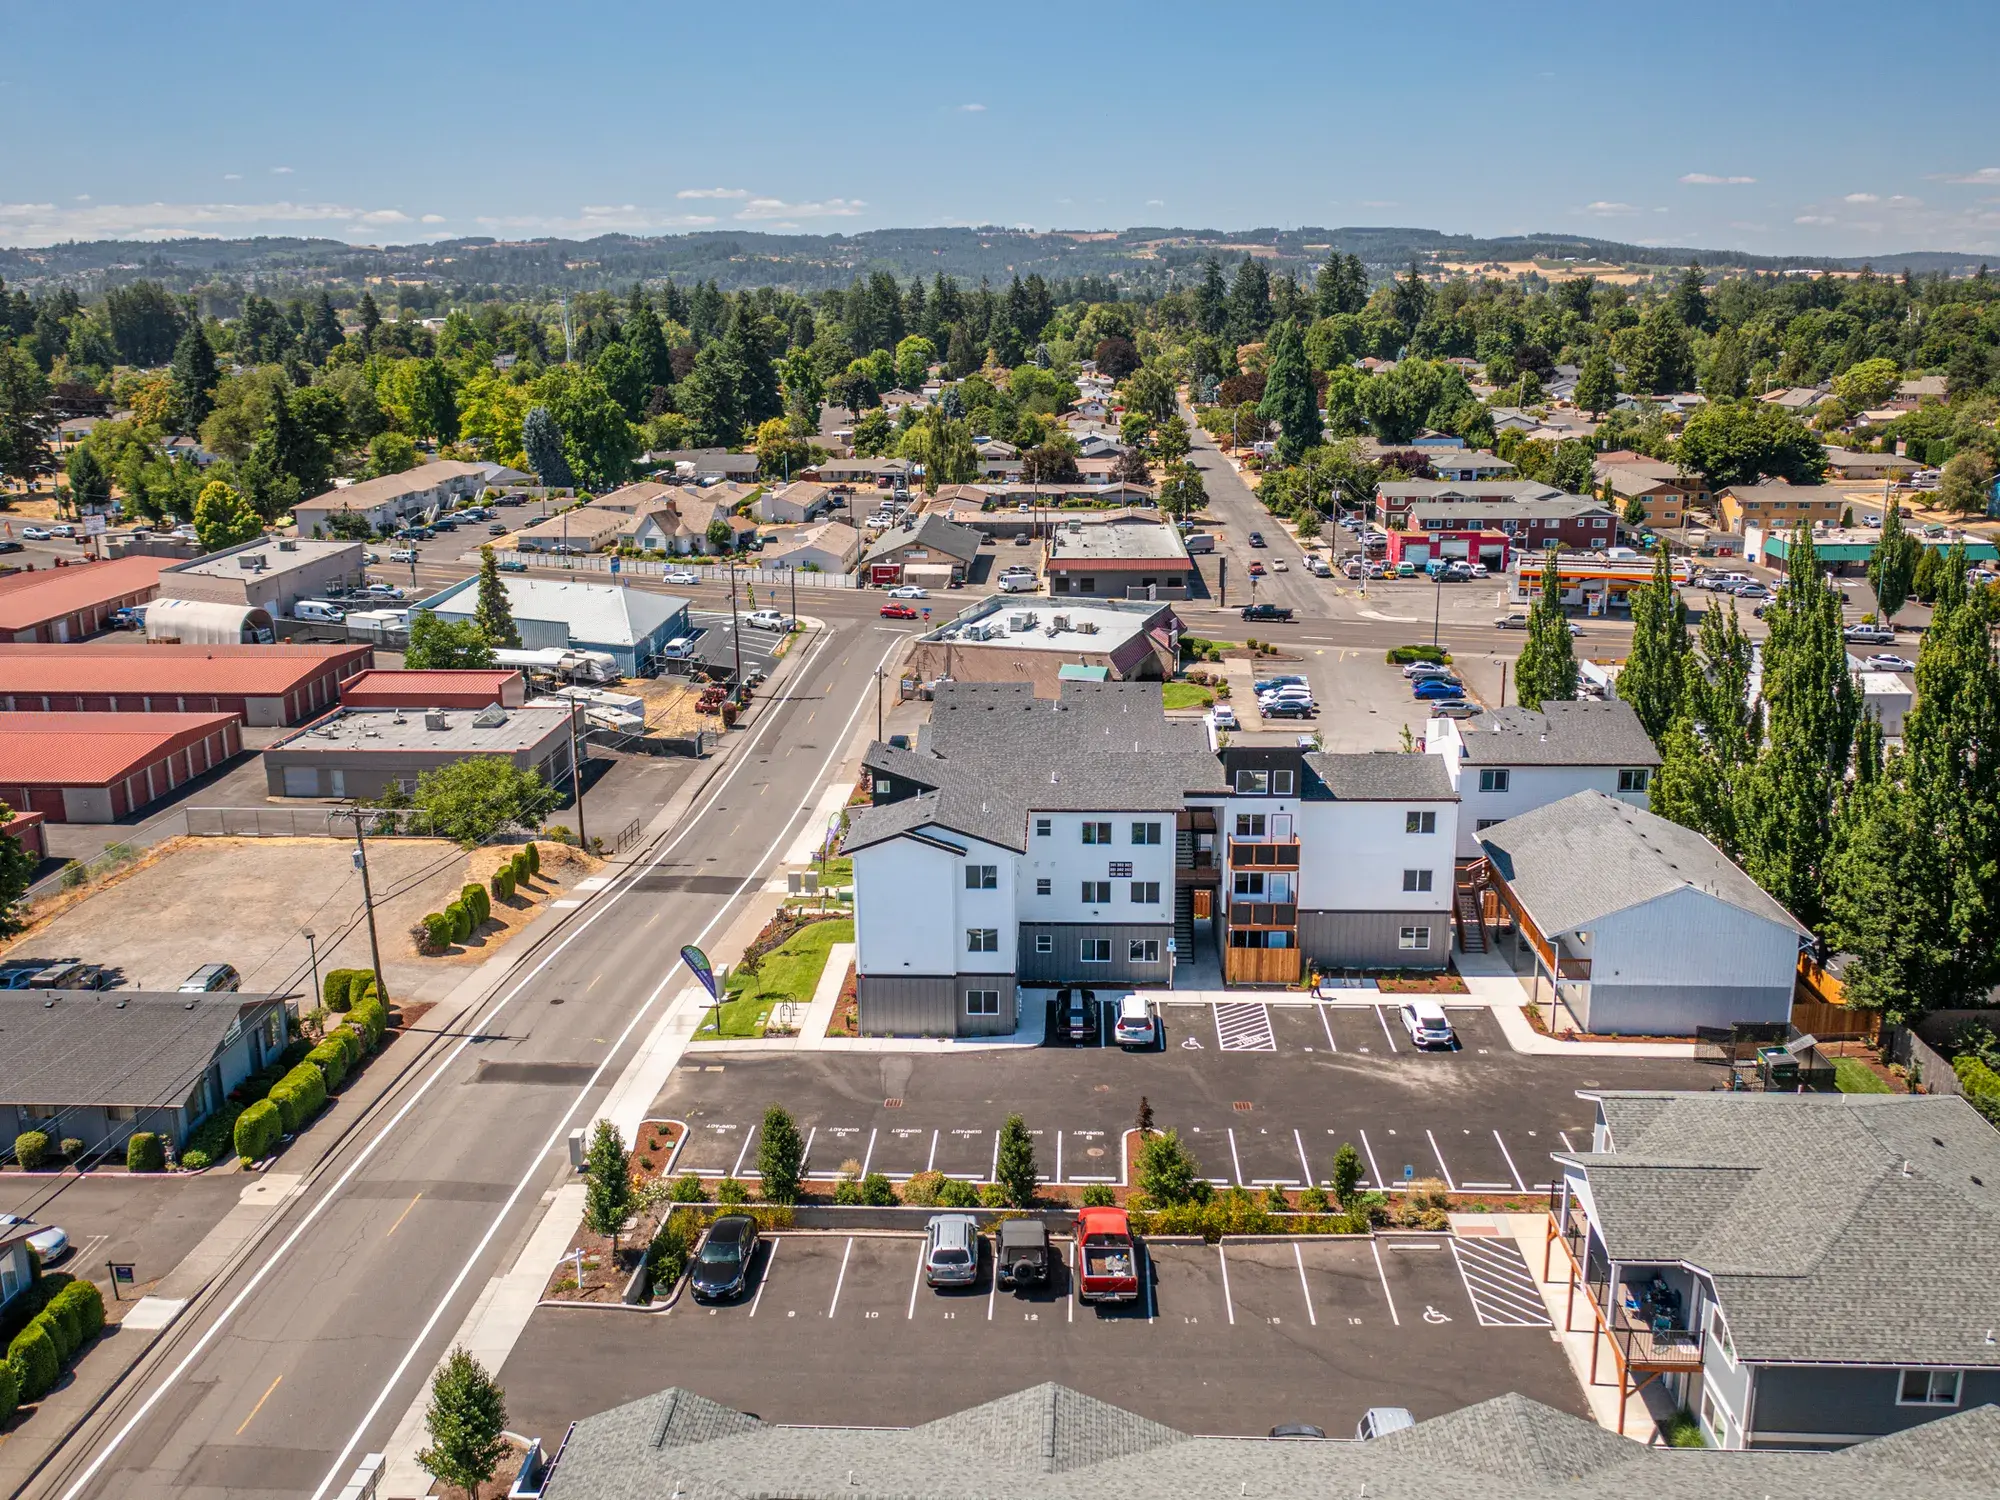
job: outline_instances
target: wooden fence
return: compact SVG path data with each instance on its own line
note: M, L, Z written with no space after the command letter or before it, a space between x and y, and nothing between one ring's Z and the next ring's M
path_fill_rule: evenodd
M1247 948L1228 946L1223 949L1225 982L1233 984L1293 984L1299 980L1301 973L1301 951L1298 947L1280 948Z

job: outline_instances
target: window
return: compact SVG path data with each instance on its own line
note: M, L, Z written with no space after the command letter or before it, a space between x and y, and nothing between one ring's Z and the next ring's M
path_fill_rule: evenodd
M1162 824L1156 822L1133 822L1131 842L1135 845L1158 845L1162 842L1161 835Z
M1078 952L1079 961L1085 963L1109 963L1111 959L1111 943L1109 939L1079 939Z
M1707 1306L1706 1316L1710 1338L1724 1358L1731 1369L1736 1369L1737 1363L1728 1326L1718 1303L1710 1302Z
M1958 1370L1929 1370L1916 1369L1900 1371L1898 1405L1909 1406L1955 1407L1959 1404L1962 1372Z
M1284 796L1292 795L1294 787L1294 772L1288 769L1282 769L1271 772L1271 791L1273 795Z
M1235 790L1238 795L1266 795L1269 791L1269 773L1262 770L1239 769L1235 774Z
M1475 832L1480 832L1497 825L1504 820L1492 818L1476 819Z
M1051 955L1053 951L1053 935L1048 933L1038 933L1035 939L1035 952L1039 955Z
M1037 818L1036 823L1036 837L1049 837L1052 832L1052 820L1048 818Z
M1262 896L1265 891L1265 873L1260 871L1240 871L1234 874L1234 894L1238 896Z
M1620 769L1618 777L1618 792L1623 793L1642 793L1648 791L1649 771L1645 768Z
M982 989L966 991L966 1004L967 1014L978 1016L998 1016L1000 995L998 990Z
M1600 530L1606 529L1609 523L1607 518L1597 518L1592 521L1593 529Z
M1081 883L1081 901L1087 905L1108 904L1111 899L1111 883L1107 881L1094 881L1086 880Z
M1715 1397L1705 1381L1703 1389L1702 1422L1711 1440L1719 1447L1727 1447L1729 1440L1727 1421L1727 1410Z
M1433 834L1436 830L1436 811L1408 811L1406 815L1406 834Z
M873 791L876 796L886 795L893 790L893 781L891 777L881 774L876 774L873 781Z
M1087 821L1082 824L1082 842L1086 845L1109 845L1112 841L1112 824L1108 822L1095 822Z
M1135 881L1131 883L1131 900L1134 904L1157 905L1160 900L1160 883L1155 881Z
M1132 876L1134 867L1131 861L1113 861L1108 864L1108 875L1114 879L1128 879Z
M998 953L998 930L990 928L967 929L967 951L973 953Z
M1157 964L1160 960L1160 943L1158 939L1135 939L1130 941L1129 950L1129 961L1134 963Z
M1510 771L1506 769L1486 769L1479 772L1479 789L1482 793L1491 792L1506 793L1510 788Z
M1431 945L1431 928L1426 926L1401 927L1399 935L1399 948L1405 950L1427 951Z
M1266 828L1266 816L1261 814L1246 814L1240 813L1236 815L1235 836L1239 838L1263 838Z
M1406 869L1403 873L1403 891L1408 892L1429 892L1432 888L1433 872L1429 869Z
M135 1110L127 1106L110 1105L105 1107L104 1113L107 1122L118 1123L129 1121L135 1119Z
M1052 894L1052 880L1045 877L1036 879L1036 895L1041 896L1048 896Z
M969 890L997 890L997 865L967 865L965 869L965 887Z

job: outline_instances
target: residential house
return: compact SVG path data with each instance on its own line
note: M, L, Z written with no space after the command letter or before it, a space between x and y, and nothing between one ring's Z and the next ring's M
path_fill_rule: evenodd
M916 476L916 466L911 460L903 458L828 458L817 464L812 471L820 482L835 487L905 489Z
M188 459L205 468L216 462L219 456L205 448L197 437L181 434L169 438L162 443L162 451L168 459Z
M1599 1329L1600 1378L1619 1387L1621 1413L1637 1390L1657 1381L1666 1403L1695 1412L1717 1478L1751 1449L1800 1467L1796 1480L1753 1482L1746 1495L1839 1493L1838 1467L1879 1450L1949 1467L1958 1436L1975 1416L2000 1428L2000 1220L2000 1135L1960 1097L1883 1094L1590 1090L1581 1093L1597 1110L1590 1143L1554 1153L1563 1176L1548 1225L1543 1274L1566 1283L1570 1326ZM1963 1474L1990 1489L2000 1452L1981 1449ZM1910 1485L1915 1494L1945 1493L1955 1484L1944 1472ZM1600 1491L1663 1495L1683 1492L1642 1484Z
M284 997L227 992L195 994L141 991L0 991L0 1094L0 1138L10 1142L22 1131L40 1130L57 1139L81 1140L90 1159L122 1158L125 1142L136 1131L156 1132L178 1151L192 1130L226 1101L231 1090L278 1058L291 1038Z
M1827 478L1838 481L1876 481L1888 479L1900 480L1916 472L1924 466L1911 459L1894 453L1859 452L1840 448L1827 448L1826 452Z
M1791 387L1764 392L1758 399L1796 415L1804 415L1825 400L1830 393L1830 387Z
M1599 1034L1693 1035L1698 1028L1789 1022L1801 942L1811 935L1747 874L1700 834L1599 790L1588 789L1488 827L1474 835L1485 859L1472 870L1473 883L1488 893L1483 910L1498 951L1527 982L1537 1003L1550 1007L1551 1024Z
M524 552L591 553L616 545L622 532L632 525L634 516L623 510L593 503L569 507L558 514L520 530L512 538L514 549Z
M1126 451L1126 445L1104 433L1091 433L1078 440L1078 460L1115 459Z
M833 574L853 573L860 554L860 533L852 526L840 521L824 521L817 524L801 528L775 543L767 543L759 562L766 568L797 568Z
M827 484L800 480L778 488L765 490L752 505L752 514L759 522L781 524L805 524L829 513L834 507L834 494Z
M754 478L758 471L759 461L756 453L733 453L721 448L650 452L644 456L644 462L674 469L680 478L697 482L707 480L745 480Z
M1689 507L1707 507L1712 497L1698 474L1683 474L1677 465L1622 452L1600 456L1593 466L1594 477L1600 485L1609 485L1621 520L1627 503L1637 499L1645 510L1645 524L1653 528L1683 526Z
M862 559L869 582L879 586L892 586L903 583L941 587L963 581L979 553L979 533L931 514L885 531L868 547Z
M295 506L293 512L300 537L329 536L333 516L342 515L360 520L380 532L435 510L449 508L459 500L474 497L486 486L485 468L478 463L438 460L398 473L335 488Z
M1516 465L1485 451L1472 451L1459 446L1432 446L1422 450L1441 481L1466 483L1495 479L1515 472Z
M1504 821L1587 790L1599 791L1645 809L1652 778L1662 759L1630 705L1618 700L1544 703L1540 711L1507 706L1472 720L1433 719L1428 723L1423 748L1441 759L1461 801L1456 856L1462 863L1484 858L1477 836Z
M0 1228L0 1313L17 1296L34 1284L36 1263L28 1241L43 1228L30 1220Z
M674 502L691 551L711 555L742 551L757 532L757 525L750 517L736 513L740 499L732 487L717 486L713 489L683 490ZM718 521L729 530L729 539L719 544L708 534Z
M1924 402L1945 399L1948 394L1948 377L1937 375L1927 375L1901 380L1889 404L1900 406L1905 410L1912 409Z
M1796 485L1774 479L1755 483L1723 486L1718 495L1719 516L1726 531L1740 534L1749 526L1761 526L1767 533L1776 529L1793 529L1802 524L1838 524L1852 500L1842 491L1821 485Z

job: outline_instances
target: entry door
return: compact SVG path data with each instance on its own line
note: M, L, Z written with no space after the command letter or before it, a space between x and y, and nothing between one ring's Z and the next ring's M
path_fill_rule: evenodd
M1270 820L1271 838L1273 842L1289 842L1293 837L1293 816L1287 813L1280 813L1272 816Z
M1213 890L1203 887L1196 887L1193 891L1192 915L1195 920L1211 920L1213 915Z

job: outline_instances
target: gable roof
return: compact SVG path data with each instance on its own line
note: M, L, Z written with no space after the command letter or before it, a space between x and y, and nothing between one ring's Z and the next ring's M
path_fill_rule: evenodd
M1595 1216L1611 1258L1623 1261L1687 1260L1712 1276L1738 1358L1785 1361L1905 1363L2000 1369L2000 1346L1987 1341L1988 1330L2000 1325L2000 1137L1964 1100L1950 1096L1610 1092L1595 1095L1608 1127L1608 1150L1557 1155L1586 1172Z
M242 1015L273 1001L268 997L231 993L197 994L131 991L0 991L0 1104L159 1106L180 1106Z
M937 550L970 565L980 551L980 536L978 532L934 514L927 514L913 525L907 523L884 533L866 550L865 559L870 560L887 555L911 545Z
M1447 770L1440 757L1422 752L1380 751L1359 753L1308 753L1303 760L1335 801L1458 801Z
M1476 724L1459 727L1463 763L1484 766L1587 766L1658 767L1662 759L1631 706L1619 699L1600 701L1545 701L1539 712L1515 706L1498 709Z
M1593 789L1562 799L1487 828L1477 836L1491 862L1545 934L1582 928L1604 917L1689 888L1802 934L1806 929L1745 872L1699 833Z

